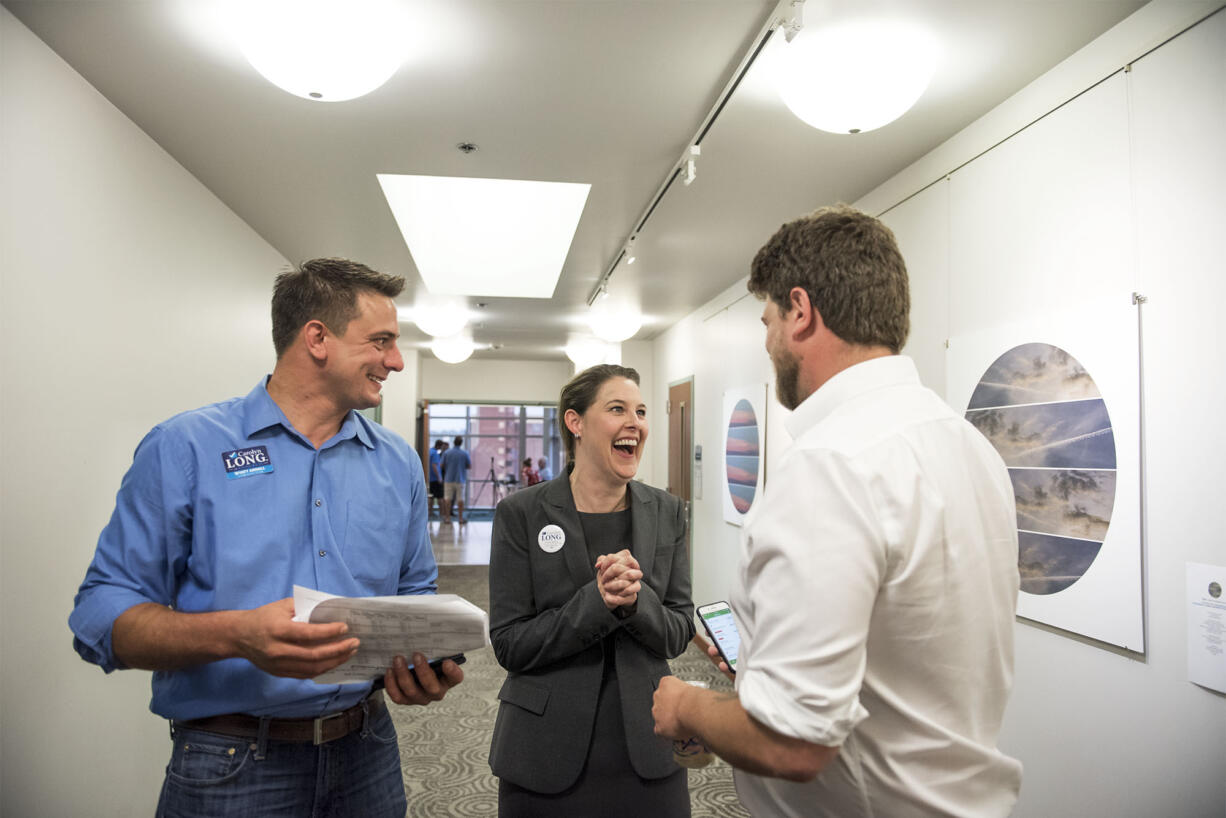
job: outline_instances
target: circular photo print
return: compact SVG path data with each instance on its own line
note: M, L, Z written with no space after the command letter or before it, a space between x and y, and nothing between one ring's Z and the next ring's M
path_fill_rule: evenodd
M970 399L965 417L993 444L1008 466L1016 500L1019 541L1019 565L1022 592L1039 595L1054 594L1069 588L1085 574L1101 549L1110 522L1116 490L1116 456L1115 441L1107 408L1093 379L1077 360L1060 348L1042 342L1016 346L999 357L985 372Z
M741 514L747 513L755 500L760 463L760 445L758 421L750 401L742 399L736 403L728 421L726 444L726 475L728 488L734 508Z

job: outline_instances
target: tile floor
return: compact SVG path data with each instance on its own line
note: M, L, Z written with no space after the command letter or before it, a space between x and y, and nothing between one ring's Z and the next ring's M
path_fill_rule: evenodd
M471 521L462 526L454 521L445 524L436 519L431 519L428 524L435 560L440 565L489 565L492 521Z

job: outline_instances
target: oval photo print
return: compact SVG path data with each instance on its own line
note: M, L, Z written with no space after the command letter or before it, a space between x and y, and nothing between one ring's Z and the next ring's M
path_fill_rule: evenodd
M1085 574L1101 549L1110 522L1116 487L1116 453L1114 437L1105 402L1089 373L1068 352L1048 344L1030 342L1006 351L987 369L973 393L965 417L992 443L1007 465L1015 493L1019 539L1019 565L1022 592L1039 595L1055 594L1071 586Z
M742 399L736 403L728 422L726 445L726 477L733 507L742 515L748 512L754 500L757 486L760 460L760 448L758 422L752 406L748 400Z

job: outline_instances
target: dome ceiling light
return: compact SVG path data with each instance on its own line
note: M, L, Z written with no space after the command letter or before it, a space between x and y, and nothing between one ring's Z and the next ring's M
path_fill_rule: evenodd
M786 45L779 83L780 94L787 107L800 119L814 128L838 134L861 133L880 128L906 113L919 100L934 74L937 53L933 39L917 26L881 21L859 21L824 26L808 25Z
M241 4L239 14L239 47L253 67L268 80L289 93L307 99L326 102L351 100L369 93L384 84L398 69L406 52L406 26L401 8L390 0L254 0Z
M641 312L631 304L606 297L598 300L589 308L588 321L594 334L606 342L617 343L627 340L636 334L642 326L643 320Z
M430 347L435 357L446 363L457 364L467 360L473 353L475 345L471 337L463 333L461 333L450 337L442 338L436 338L431 342Z
M571 338L563 351L574 365L576 373L599 364L621 364L621 353L620 344L606 343L594 338L586 336L576 336Z
M468 324L469 316L464 299L444 296L424 295L418 297L412 309L398 308L398 318L402 321L412 321L423 332L436 338L455 336Z

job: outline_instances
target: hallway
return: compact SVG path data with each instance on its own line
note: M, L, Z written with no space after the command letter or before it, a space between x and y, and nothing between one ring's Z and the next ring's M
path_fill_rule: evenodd
M488 565L490 556L490 547L492 532L492 521L485 519L476 519L461 526L454 521L444 524L436 518L431 518L428 524L431 541L436 562L439 566L454 565Z

